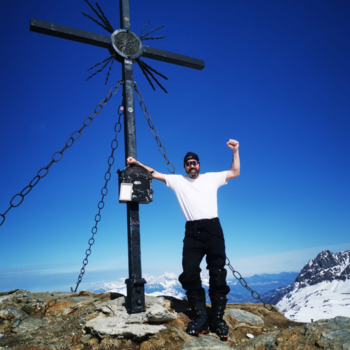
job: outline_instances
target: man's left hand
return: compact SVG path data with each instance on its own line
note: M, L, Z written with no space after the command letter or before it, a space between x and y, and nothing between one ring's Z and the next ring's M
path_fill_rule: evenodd
M238 151L239 146L239 142L235 140L231 139L227 142L227 146L233 150L234 152L237 151Z

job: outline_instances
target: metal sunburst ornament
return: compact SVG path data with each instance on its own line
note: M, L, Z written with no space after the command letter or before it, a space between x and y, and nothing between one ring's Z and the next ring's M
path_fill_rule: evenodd
M140 59L143 52L142 40L157 40L165 38L166 36L148 37L150 34L164 27L164 24L152 30L145 34L141 35L144 30L150 22L150 19L142 29L139 35L137 35L131 31L126 29L122 29L114 30L114 29L105 15L98 3L96 3L97 10L90 4L88 0L85 1L97 16L99 20L92 17L82 12L83 15L87 17L107 31L111 33L111 40L113 49L109 49L111 56L89 68L88 71L92 70L103 63L103 66L88 77L86 81L102 71L110 64L107 74L105 84L107 84L114 60L122 62L126 59L135 60L153 89L154 91L155 89L154 85L151 80L152 78L162 90L167 93L167 91L153 74L154 73L168 81L167 77L160 73Z

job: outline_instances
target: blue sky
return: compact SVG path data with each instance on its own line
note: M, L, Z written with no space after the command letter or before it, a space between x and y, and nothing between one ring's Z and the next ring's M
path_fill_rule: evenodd
M183 155L189 150L200 154L202 172L228 170L233 154L225 144L231 138L240 141L241 176L218 190L219 214L225 233L227 252L233 266L247 277L257 273L278 273L282 271L298 271L321 250L328 249L334 252L350 249L349 229L350 167L349 139L350 47L350 3L346 1L263 1L259 0L237 1L186 1L166 2L158 0L131 1L131 28L137 34L150 18L149 29L165 24L159 35L165 35L166 39L146 42L151 46L205 60L206 67L199 71L147 59L144 60L169 78L164 84L169 93L165 94L159 88L154 92L135 64L134 76L170 159L181 175ZM109 56L105 49L29 32L29 19L35 18L106 35L104 30L82 15L81 11L92 14L85 1L36 1L19 3L7 2L1 12L1 75L0 162L1 166L0 213L6 212L12 197L26 186L39 170L50 162L52 154L64 147L66 141L121 77L121 65L115 62L107 87L104 72L87 81L89 67ZM35 187L20 206L11 210L0 228L0 290L23 288L31 290L66 290L75 285L93 225L114 134L113 130L121 97L120 93L113 98L63 157ZM185 222L174 195L165 185L154 181L154 203L141 206L140 215L143 272L156 275L181 272L181 253ZM126 207L118 203L117 170L125 165L123 133L118 136L119 145L96 241L81 288L87 288L94 282L114 280L127 275ZM167 169L140 109L136 104L138 160L165 173ZM99 3L115 29L119 28L118 2L104 0Z

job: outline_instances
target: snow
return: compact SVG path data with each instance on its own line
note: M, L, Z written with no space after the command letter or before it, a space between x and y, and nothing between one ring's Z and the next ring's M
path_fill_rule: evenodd
M108 292L112 292L119 293L125 295L126 295L126 291L125 278L122 278L114 282L105 282L97 284L93 284L89 291L95 293Z
M178 276L173 273L165 272L164 276L171 279L177 279Z
M350 280L341 281L337 280L333 280L332 282L326 281L310 286L303 288L296 288L288 294L284 296L280 302L276 305L284 314L288 318L294 321L303 322L311 322L311 318L314 321L321 319L327 319L340 316L350 317Z
M165 274L158 277L147 275L143 275L147 282L145 286L145 294L147 295L156 296L165 295L174 297L180 299L185 299L185 294L179 283L175 274L166 272ZM126 295L127 293L126 291L125 278L122 278L117 281L113 282L95 284L88 290L96 293L107 292L114 292Z

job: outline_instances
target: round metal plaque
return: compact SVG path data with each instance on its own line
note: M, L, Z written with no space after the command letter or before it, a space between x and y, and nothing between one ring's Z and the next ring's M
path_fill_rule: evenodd
M143 48L142 43L139 37L134 33L128 30L124 29L120 29L112 32L111 39L112 45L117 54L121 57L131 59L135 59L141 56L143 52Z

